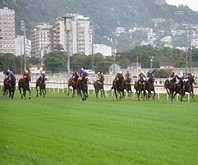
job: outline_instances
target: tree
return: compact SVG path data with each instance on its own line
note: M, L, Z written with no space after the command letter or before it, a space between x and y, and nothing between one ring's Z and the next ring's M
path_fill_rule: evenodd
M66 52L62 51L53 51L55 52L51 52L45 55L44 58L44 65L45 69L53 72L58 72L64 70L66 70Z

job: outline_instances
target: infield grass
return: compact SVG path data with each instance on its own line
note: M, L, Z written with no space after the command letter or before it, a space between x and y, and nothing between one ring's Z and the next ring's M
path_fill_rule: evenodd
M162 96L160 100L150 101L137 101L137 97L127 98L120 101L116 101L115 97L100 98L96 99L91 93L87 101L82 101L79 97L71 98L62 93L54 92L48 92L45 98L41 97L37 98L35 92L32 93L32 99L25 100L20 98L17 90L13 100L3 97L0 98L0 164L5 165L49 165L79 165L107 165L111 164L116 165L132 165L136 164L155 165L194 165L198 164L198 102L175 102L165 101L166 97ZM198 100L197 96L194 100Z

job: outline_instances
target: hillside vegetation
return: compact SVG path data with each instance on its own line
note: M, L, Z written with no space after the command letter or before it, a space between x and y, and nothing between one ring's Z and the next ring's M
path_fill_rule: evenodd
M30 36L30 31L33 26L36 22L48 22L53 23L56 17L65 15L67 13L78 13L88 17L90 17L90 19L96 28L96 33L101 36L106 35L111 35L116 26L130 27L135 24L147 26L151 25L151 19L156 17L161 18L171 19L176 22L181 23L193 23L198 24L198 18L197 13L191 10L187 7L183 6L178 7L165 4L160 6L155 4L155 0L117 0L100 0L102 1L94 0L32 0L2 0L0 3L1 8L6 6L10 8L15 10L16 14L16 30L20 35L20 20L24 20L27 24L28 35ZM185 15L179 16L174 14L175 11L184 11Z

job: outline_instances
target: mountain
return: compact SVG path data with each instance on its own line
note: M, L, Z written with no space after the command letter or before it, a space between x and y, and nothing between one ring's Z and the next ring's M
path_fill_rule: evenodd
M35 23L40 22L49 22L53 24L57 16L62 16L68 13L77 13L89 17L91 21L95 28L96 37L96 41L103 42L103 36L114 37L113 32L117 26L121 26L129 29L135 25L152 27L153 25L151 20L154 18L162 18L173 21L179 24L198 24L198 14L194 11L185 6L181 6L177 7L168 5L165 0L104 0L39 0L0 0L0 8L7 7L15 10L16 18L16 34L23 34L20 30L20 21L25 19L27 30L27 34L30 39L31 35L30 32Z

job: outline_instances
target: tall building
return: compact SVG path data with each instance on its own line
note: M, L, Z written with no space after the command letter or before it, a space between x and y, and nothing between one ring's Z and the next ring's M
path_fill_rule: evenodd
M4 9L0 9L0 53L11 53L15 54L15 11L6 7L2 8Z
M51 51L51 43L52 25L46 24L48 23L42 23L38 25L37 25L33 28L31 32L32 34L32 41L31 45L32 49L32 57L39 58L40 60L40 64L42 65L43 56Z
M91 54L92 44L92 31L90 23L89 17L83 17L82 15L76 14L67 14L66 16L72 17L71 20L71 30L69 34L69 49L71 54L84 54L88 55ZM62 17L58 17L56 20L56 22L53 29L53 36L54 46L58 44L61 44L66 52L67 50L67 39L66 32L63 30L65 29L64 20Z
M15 40L16 56L20 56L24 54L24 36L16 36ZM31 40L30 40L26 38L25 41L25 53L27 57L31 57Z

